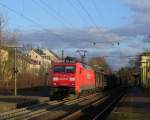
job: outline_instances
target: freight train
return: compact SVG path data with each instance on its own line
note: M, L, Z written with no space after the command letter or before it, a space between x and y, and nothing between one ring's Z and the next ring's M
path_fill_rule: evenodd
M112 77L99 70L94 70L89 66L86 64L76 61L70 62L70 61L68 62L58 62L53 64L53 68L51 85L50 96L58 96L74 94L76 95L80 95L80 94L88 91L89 92L97 90L104 90L105 88L110 88L110 86L115 86L117 78L115 80L114 75L112 81L110 80ZM114 83L112 82L115 81ZM109 84L109 87L108 86Z

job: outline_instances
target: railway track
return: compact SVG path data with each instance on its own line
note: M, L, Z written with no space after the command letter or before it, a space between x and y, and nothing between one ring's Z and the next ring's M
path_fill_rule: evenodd
M105 106L103 110L98 113L93 119L94 120L105 119L110 111L112 110L115 105L120 99L123 95L122 94L120 95L115 99L107 105Z
M103 94L101 93L96 93L91 95L85 96L79 97L81 98L76 98L71 100L65 99L61 101L50 101L45 103L32 106L14 110L12 111L5 112L0 114L0 120L56 120L60 119L67 120L76 120L82 118L82 119L89 118L91 118L91 116L87 116L88 110L91 110L96 113L95 118L92 115L92 119L96 120L96 119L100 117L102 113L96 111L97 106L98 106L108 100L113 98L114 97L117 90ZM106 103L103 107L103 108L107 106ZM100 111L102 111L101 109ZM87 120L89 119L85 119Z
M98 101L92 103L85 107L84 107L81 109L77 111L76 111L69 115L63 118L62 120L85 120L83 119L88 120L105 120L108 115L116 104L125 93L124 91L120 93L118 94L120 95L110 95L98 100Z
M49 111L48 113L34 118L30 120L36 120L34 119L39 120L59 120L65 118L67 116L68 116L74 112L76 112L76 111L81 109L93 103L97 103L97 101L102 99L104 100L110 95L108 94L115 92L113 91L110 92L110 91L107 93L102 95L96 96L92 96L86 99L82 100L80 100L80 99L75 102L77 103L71 102L73 103L66 104L63 106L61 106ZM71 118L70 120L72 120Z
M66 105L62 106L61 106L52 110L49 111L48 114L43 115L45 116L40 116L35 119L38 120L59 120L75 111L82 108L82 107L86 107L85 106L92 103L93 102L95 102L99 99L101 99L105 97L105 95L101 96L92 96L87 98L83 100L80 100L80 99L75 102L69 102L64 104ZM33 120L36 118L32 119Z
M67 99L65 99L61 101L51 101L44 103L36 105L31 106L18 109L17 109L10 111L2 113L0 113L0 119L3 120L14 120L29 119L39 116L43 114L45 114L50 111L47 110L52 110L58 107L62 106L66 104L66 105L69 104L67 105L71 104L76 103L79 101L83 101L90 98L91 97L93 97L97 95L97 94L98 93L87 96L84 96L78 99L76 98L71 100Z

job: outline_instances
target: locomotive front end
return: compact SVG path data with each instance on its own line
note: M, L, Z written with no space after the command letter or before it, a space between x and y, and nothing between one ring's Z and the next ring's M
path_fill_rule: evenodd
M76 68L75 64L70 64L61 63L57 64L54 64L53 68L52 79L52 83L51 81L52 85L51 83L52 88L51 90L52 94L61 94L61 96L64 95L69 95L70 93L74 93L75 84L76 78Z
M56 65L55 67L54 65L53 72L52 86L55 87L74 87L75 83L75 78L76 80L75 75L75 66L71 65Z

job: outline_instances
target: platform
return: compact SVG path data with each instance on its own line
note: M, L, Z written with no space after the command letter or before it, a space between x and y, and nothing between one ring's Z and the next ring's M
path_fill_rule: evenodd
M114 109L107 119L108 120L150 120L150 96L144 92L139 88L138 87L134 87L134 88L129 89L127 93L120 101Z

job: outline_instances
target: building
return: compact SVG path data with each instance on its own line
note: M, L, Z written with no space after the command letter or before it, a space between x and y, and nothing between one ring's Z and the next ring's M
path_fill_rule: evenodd
M31 60L36 61L40 66L41 64L41 68L43 68L43 71L47 72L48 68L50 68L52 64L52 62L58 61L59 59L59 57L52 51L48 49L42 49L44 50L38 49L31 49L27 55L27 56L31 58Z
M149 87L150 89L150 52L145 52L141 54L140 59L140 67L141 79L140 83L142 86L143 87L148 89Z
M50 72L48 75L48 68L50 68L51 67L52 61L57 61L58 58L56 54L50 50L46 49L42 50L38 49L32 49L27 53L29 54L24 54L20 51L17 51L16 68L17 66L17 85L18 89L25 88L29 88L33 87L44 86L48 84L48 82L47 81L50 74ZM0 49L0 89L14 89L14 67L14 53L12 50L6 49Z
M46 54L42 56L43 58L53 61L58 61L59 59L59 58L53 51L46 48L47 49L43 49L43 53Z
M4 62L8 60L8 55L9 57L8 51L7 51L3 49L1 49L0 52L0 58L2 62Z
M43 55L45 54L41 51L43 50L37 49L31 49L28 53L27 55L31 60L36 61L40 66L43 60L42 55Z
M59 60L59 58L52 50L46 49L40 50L42 49L31 49L28 54L28 55L31 59L39 62L39 64L41 64L43 60L55 61Z
M31 72L36 71L37 74L40 69L40 65L37 61L33 60L27 56L23 55L21 56L20 56L19 60L18 58L19 64L21 66L20 69L22 70L19 70L24 72L25 71Z
M7 62L9 58L9 54L7 50L3 49L0 49L0 80L5 80L3 79L7 78L5 74Z

